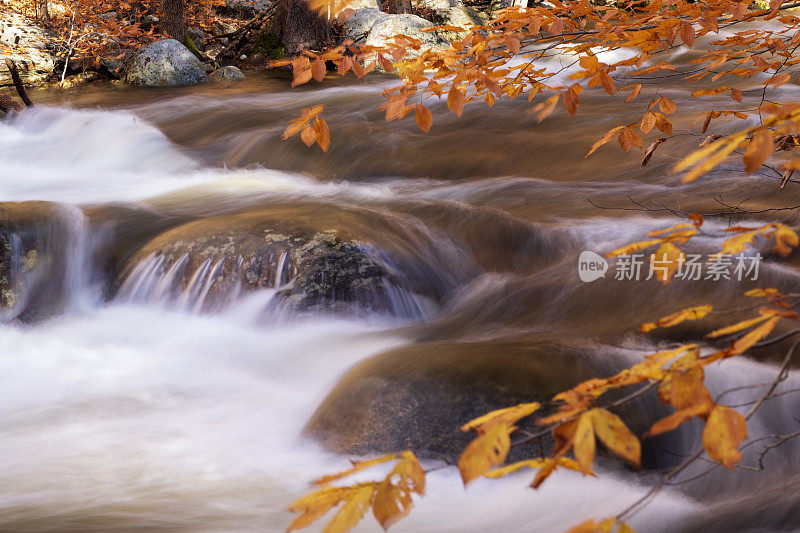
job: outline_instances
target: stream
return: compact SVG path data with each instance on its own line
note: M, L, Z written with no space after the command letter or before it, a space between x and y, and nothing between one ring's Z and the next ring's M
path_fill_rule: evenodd
M534 357L536 378L563 388L595 373L609 374L656 350L660 343L702 337L689 327L658 336L638 334L639 324L706 301L735 306L746 288L774 286L790 292L800 283L797 258L763 260L757 285L734 280L616 281L612 271L590 284L579 280L576 264L584 249L601 254L680 220L659 204L690 212L715 213L726 204L758 209L790 205L799 185L780 190L774 175L745 176L736 161L685 187L670 170L675 161L699 142L695 136L679 136L659 147L648 167L611 145L584 159L589 148L606 130L640 116L643 107L585 93L575 120L561 109L538 125L523 98L489 108L475 101L459 120L433 100L434 126L427 136L410 119L386 124L378 107L389 78L335 79L290 91L286 75L251 72L241 84L148 91L95 84L72 91L33 91L36 107L0 125L0 210L13 222L10 276L21 292L0 313L0 531L284 531L293 517L286 509L320 475L344 469L361 448L304 431L328 403L341 416L358 416L358 406L337 407L329 393L366 360L385 353L407 365L438 365L402 391L403 371L357 370L356 388L378 380L374 393L402 406L369 416L389 420L430 409L453 414L425 425L449 435L485 407L500 407L483 383L507 383L511 405L525 396L532 378L516 371ZM427 494L392 532L562 531L587 519L614 516L648 492L659 469L675 465L700 445L700 425L692 424L645 447L647 470L637 473L608 458L600 460L597 479L559 470L537 491L530 490L531 471L498 480L479 480L465 491L455 468L438 468L429 474ZM800 530L800 442L790 441L766 456L763 472L711 470L706 462L690 469L628 520L637 532ZM284 235L341 234L358 256L383 269L380 282L346 296L338 292L307 307L282 298L298 271L288 247L262 260L270 264L269 281L242 291L247 264L214 240L216 232L237 236L252 223ZM772 381L785 345L709 369L711 392ZM302 108L323 103L333 139L329 154L279 137ZM750 437L797 432L800 397L788 393L768 402L749 423ZM687 131L702 106L675 84L658 88L680 105L674 131ZM743 223L779 220L796 227L796 211L748 215ZM750 402L766 390L764 385L727 394L729 405ZM649 396L634 407L633 418L667 413ZM485 399L464 412L446 402L452 397ZM692 245L705 252L717 248L721 238L708 235ZM779 391L800 387L800 372L793 369ZM443 464L432 444L423 464L433 469ZM378 531L381 527L368 515L355 531ZM371 440L374 449L398 437L390 432ZM723 229L731 220L708 217L707 228ZM758 446L746 448L744 464L757 462ZM723 122L719 131L734 131L742 123ZM654 211L610 209L636 207L631 198ZM220 247L200 258L198 247ZM177 249L170 264L161 251Z

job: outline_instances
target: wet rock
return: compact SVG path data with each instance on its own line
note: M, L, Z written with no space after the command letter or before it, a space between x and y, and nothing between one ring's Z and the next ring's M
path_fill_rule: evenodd
M7 48L2 56L7 57L15 62L22 78L25 83L36 83L44 81L52 74L55 64L52 52L54 46L52 36L44 29L36 24L32 20L15 13L3 13L0 9L0 43L8 43L14 45L14 50ZM0 61L0 86L10 86L13 82L4 61Z
M245 79L244 73L238 68L234 66L224 66L213 71L209 76L209 80L214 81L239 81Z
M343 22L346 37L356 42L360 42L366 39L367 36L375 23L388 17L388 15L376 8L369 7L358 9L351 13L340 18Z
M142 52L133 58L127 65L124 78L126 82L131 84L156 87L165 86L181 86L194 85L205 82L207 78L204 66L184 45L173 39L164 39L153 43L144 48Z
M66 252L76 241L76 227L80 222L80 210L48 202L0 202L0 322L19 318L30 319L56 311L68 296L67 276L71 273L70 255Z
M305 433L335 452L350 454L386 453L410 449L422 456L455 460L473 436L457 429L468 421L492 410L530 401L546 402L555 394L593 377L610 375L626 366L624 359L613 353L598 353L582 347L540 337L468 343L426 343L406 346L378 355L359 364L345 375L323 401L308 423ZM618 412L640 435L664 411L655 401L631 405ZM515 456L539 455L551 446L549 438L543 437L514 452ZM659 458L653 441L645 442L645 462L651 465L672 459ZM532 421L522 421L520 428L536 430Z
M181 225L153 239L136 252L123 270L123 278L118 284L118 297L145 301L159 298L175 302L192 300L197 309L225 306L241 293L264 288L277 288L279 304L296 310L381 312L406 316L420 311L400 304L406 291L392 269L373 245L348 235L306 226L285 224L280 217L269 217L257 212L216 217Z

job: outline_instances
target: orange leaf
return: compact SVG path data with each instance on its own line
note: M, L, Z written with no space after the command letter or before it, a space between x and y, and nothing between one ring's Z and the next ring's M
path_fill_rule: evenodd
M742 455L738 448L741 441L747 437L747 429L745 417L738 412L726 406L716 405L711 411L702 434L702 440L705 449L711 458L718 461L729 469L734 470L735 466L741 459Z
M421 104L416 106L415 116L415 120L420 129L427 134L431 129L433 120L431 111L425 106Z
M456 87L452 87L448 94L447 103L448 108L457 116L460 117L463 111L465 103L465 93L461 90Z
M660 327L670 327L688 320L697 320L704 317L713 310L713 306L709 305L703 305L684 309L675 313L668 315L654 322L644 324L639 328L643 332L647 332Z
M769 157L775 150L775 145L773 137L769 130L761 128L753 134L748 147L743 156L746 173L750 174L759 168Z
M324 153L328 151L330 144L330 134L328 126L325 120L319 117L317 117L314 124L314 131L316 135L316 141Z

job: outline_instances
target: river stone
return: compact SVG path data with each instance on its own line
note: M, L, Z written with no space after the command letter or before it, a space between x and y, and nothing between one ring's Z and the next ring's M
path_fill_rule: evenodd
M346 16L340 17L343 21L346 37L356 42L363 41L369 33L375 23L388 17L388 15L378 9L369 7L356 10Z
M334 230L328 231L303 225L287 223L281 215L270 216L260 212L251 212L203 219L178 226L154 238L134 253L122 270L123 276L116 284L119 296L129 296L123 281L142 262L154 257L163 257L162 271L166 272L186 255L186 263L177 279L176 292L185 291L204 264L219 265L204 305L208 307L224 306L240 293L265 288L277 288L280 303L296 310L338 311L360 310L370 312L405 314L409 309L395 309L397 292L405 293L402 284L380 253L373 245Z
M271 9L276 3L268 0L226 0L223 12L230 15L241 18L251 18L264 13Z
M385 47L393 43L395 36L404 35L422 41L422 49L429 48L442 42L434 32L424 32L420 30L433 26L432 22L415 15L407 14L391 14L374 22L365 42L366 46ZM418 51L409 50L408 57L414 56Z
M466 422L493 410L531 401L546 402L555 394L591 378L611 375L627 366L623 358L613 353L600 354L585 348L543 338L519 338L508 340L460 343L445 342L414 344L382 353L360 363L341 378L308 422L304 433L336 453L354 454L389 453L409 449L422 456L455 461L474 434L462 433L457 429ZM633 404L617 411L638 435L643 433L651 422L667 413L651 398L649 402ZM514 455L537 455L552 445L548 437L542 437ZM645 462L652 465L671 460L658 457L652 439L645 442ZM533 422L523 420L519 425L522 429L535 430Z
M434 17L432 17L437 24L445 24L462 27L470 27L476 23L460 0L412 0L412 5L415 9L433 12Z
M125 81L130 84L155 87L168 86L184 86L200 84L207 80L205 68L202 63L184 45L173 39L164 39L150 44L131 60L127 66L124 77Z
M239 81L245 79L244 73L238 68L234 66L225 66L215 70L209 74L209 79L213 81Z
M68 268L70 247L74 242L76 224L82 216L77 208L49 202L0 202L0 322L15 319L27 320L50 314L61 306L70 288L66 286L65 279Z
M2 55L2 59L8 58L14 61L24 83L36 83L44 81L52 74L55 67L53 36L46 30L27 17L10 11L6 12L0 8L0 43L8 43L15 46L5 48ZM0 60L0 86L11 86L13 82L9 71L4 61Z

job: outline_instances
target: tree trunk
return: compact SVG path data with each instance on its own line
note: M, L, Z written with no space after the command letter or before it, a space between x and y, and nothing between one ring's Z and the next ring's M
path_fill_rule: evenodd
M185 29L184 16L184 12L185 0L162 0L162 7L163 13L162 28L170 37L182 43L184 42Z
M389 13L394 14L407 14L412 12L411 0L388 0L388 9Z
M322 50L331 42L331 30L328 22L309 9L308 5L305 0L279 0L276 11L274 31L284 48L287 55L295 56L305 49Z
M36 0L35 4L37 13L38 20L46 24L50 22L50 16L48 6L48 0Z

